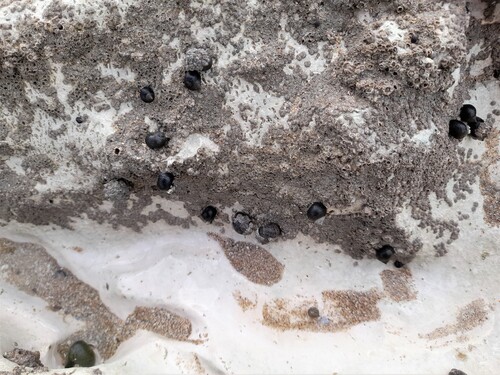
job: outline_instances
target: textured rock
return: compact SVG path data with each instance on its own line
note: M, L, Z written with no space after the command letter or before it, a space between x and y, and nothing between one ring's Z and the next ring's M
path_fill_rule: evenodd
M3 357L19 365L34 368L44 367L40 360L40 352L32 352L24 349L16 348L12 350L3 354Z
M242 1L214 5L192 2L98 2L93 6L55 1L34 4L23 1L0 8L13 22L1 30L2 41L0 59L3 73L0 88L2 107L2 158L8 162L1 169L0 219L69 225L69 216L80 215L133 227L148 219L136 213L152 202L150 196L156 193L155 176L167 167L176 177L176 188L169 198L182 201L194 216L208 200L224 208L238 204L259 221L277 221L289 239L304 231L318 240L337 244L355 258L374 257L375 249L388 242L396 248L399 259L410 261L423 244L417 239L410 240L394 219L408 202L413 216L431 231L449 230L451 242L457 234L456 222L429 220L429 194L444 195L446 184L456 171L472 179L478 172L455 157L458 142L447 137L447 123L458 116L469 82L463 80L468 45L480 34L498 30L498 24L476 25L462 3L406 2L272 2L249 5ZM116 204L104 212L98 209L111 194L108 180L129 181L136 199L133 210ZM160 129L171 139L172 148L154 153L143 145L145 134ZM202 73L202 92L191 92L183 86L184 69L202 70L214 57L211 69ZM309 203L320 199L331 212L320 227L307 221L305 215ZM149 85L155 90L155 101L147 104L139 99L139 89ZM490 45L492 64L484 73L494 75L499 46ZM64 193L64 199L51 203L52 196ZM192 136L201 136L204 142L194 143ZM88 119L81 124L74 119L84 116Z

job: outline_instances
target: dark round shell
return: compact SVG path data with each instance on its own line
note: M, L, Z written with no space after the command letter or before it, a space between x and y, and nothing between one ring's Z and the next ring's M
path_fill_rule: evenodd
M325 216L327 212L326 206L323 203L319 202L314 202L309 208L307 212L307 216L310 220L314 220L315 221Z
M147 103L150 103L154 101L155 97L155 95L153 89L149 86L147 86L140 89L140 96L141 100Z
M281 229L278 224L274 223L269 223L259 227L258 232L260 236L266 239L272 238L276 238L280 236L282 232Z
M161 190L168 190L172 187L174 179L174 175L172 173L166 172L161 172L158 176L157 183L157 187Z
M201 88L201 76L199 72L197 71L187 71L185 72L184 81L184 86L190 90L199 91Z
M393 247L389 245L385 245L378 249L376 251L376 258L384 263L387 263L390 258L395 254L395 251Z
M247 213L237 212L233 218L232 223L233 229L239 234L245 235L250 233L252 229L252 220L251 218Z
M310 307L307 312L309 317L312 318L319 318L320 314L318 308L314 307Z
M449 123L449 135L454 138L460 140L464 138L468 133L468 129L466 124L460 121L456 120L451 120Z
M145 138L145 142L148 147L152 149L158 149L163 147L167 143L168 139L164 133L159 131L156 131L158 132L148 134Z
M77 341L71 345L71 346L66 357L66 363L65 367L69 368L77 366L82 367L91 367L95 365L96 359L95 354L93 350L86 342L82 341Z
M202 212L201 214L201 218L205 221L211 223L212 223L215 218L217 214L217 210L215 207L208 205L210 206L205 207Z
M476 109L473 105L467 104L466 104L461 107L460 112L460 119L465 122L475 122L476 114Z

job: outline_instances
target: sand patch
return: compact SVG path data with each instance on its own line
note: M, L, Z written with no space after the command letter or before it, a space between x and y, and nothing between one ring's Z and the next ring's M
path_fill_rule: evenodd
M284 269L284 265L279 262L276 258L261 246L246 242L237 242L231 239L223 237L214 233L209 233L210 237L218 241L224 251L227 258L236 271L240 273L252 282L263 285L272 285L280 281L282 277Z
M377 304L381 297L379 292L375 289L367 291L337 290L325 291L322 294L322 302L323 306L319 308L320 314L320 318L311 318L308 314L308 309L314 306L318 306L318 301L312 298L305 298L294 301L294 300L281 298L272 300L271 302L264 304L262 313L263 317L263 324L275 328L286 330L294 329L312 331L321 331L334 332L347 329L361 323L366 322L375 321L380 318L380 311Z
M381 278L383 283L384 292L393 300L397 302L401 302L408 301L416 299L417 291L415 290L412 275L410 270L405 268L395 270L385 270L380 273Z
M487 320L488 314L486 303L483 299L477 299L463 307L459 311L457 315L456 323L446 325L436 329L427 334L420 336L431 340L437 339L456 334L462 334L475 328L480 326Z

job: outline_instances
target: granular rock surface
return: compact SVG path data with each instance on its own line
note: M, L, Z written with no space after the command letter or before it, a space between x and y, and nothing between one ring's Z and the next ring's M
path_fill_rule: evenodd
M408 204L413 217L433 231L450 233L436 249L436 254L444 255L446 245L457 237L457 223L433 219L428 214L430 193L443 198L446 184L456 172L470 181L478 174L473 162L465 163L457 154L460 141L448 138L448 121L456 117L473 81L462 79L467 73L467 63L485 56L467 56L466 50L481 36L493 63L484 69L484 77L492 77L499 69L498 24L471 19L464 2L404 1L274 1L268 2L226 1L200 2L126 1L66 2L59 0L32 2L27 0L1 4L0 53L0 136L0 220L71 226L71 217L79 216L140 230L149 220L163 220L185 226L193 223L163 214L152 217L141 213L156 194L183 203L193 217L209 202L221 208L241 207L259 223L277 222L286 240L302 232L321 242L336 244L356 259L374 256L375 249L390 243L403 263L411 260L422 245L420 239L410 239L394 218ZM152 151L143 143L147 133L160 130L171 140L167 148ZM330 212L321 224L308 221L305 212L315 200L324 203ZM201 91L187 90L183 83L185 69L202 69ZM174 190L159 192L156 183L158 173L168 171L175 175ZM139 98L139 90L148 85L156 92L154 102L146 103ZM489 127L498 114L481 113Z
M33 368L44 367L40 360L40 352L34 352L18 348L12 350L3 354L3 357L21 366Z

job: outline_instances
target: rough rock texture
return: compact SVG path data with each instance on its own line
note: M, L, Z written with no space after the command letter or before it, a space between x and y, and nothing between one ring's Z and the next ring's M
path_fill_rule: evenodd
M3 354L3 357L19 365L28 367L33 368L44 367L40 360L40 354L38 351L34 352L18 348L12 350Z
M355 258L373 257L375 250L386 243L395 247L397 259L407 263L422 246L420 239L410 239L394 218L408 204L413 217L430 230L442 234L442 242L436 243L436 255L446 254L446 245L457 237L457 222L431 219L429 195L445 196L445 186L454 174L460 175L456 190L463 190L478 175L478 166L456 156L459 141L447 137L448 120L456 118L473 80L462 79L469 73L466 62L491 56L492 63L480 74L497 78L500 67L499 26L494 21L494 1L487 2L483 24L470 17L465 1L438 3L431 1L282 1L260 2L234 1L105 1L70 3L61 0L1 2L0 89L0 220L71 226L71 217L80 216L141 229L150 219L191 226L190 219L179 219L164 211L146 215L141 213L156 194L183 203L194 217L209 203L219 208L240 206L260 223L278 222L286 239L303 232L322 242L335 243ZM202 91L188 91L183 84L184 69L200 69L213 57L212 68L202 73ZM146 133L161 129L171 140L167 149L151 150L143 143ZM321 223L308 222L305 212L314 201L324 202L330 213ZM161 192L155 187L157 174L167 170L175 175L175 191ZM139 99L139 88L149 85L155 90L155 101L148 104ZM479 38L484 38L483 55L467 56L466 51ZM498 114L480 113L490 127ZM498 197L498 185L488 186L493 197Z

